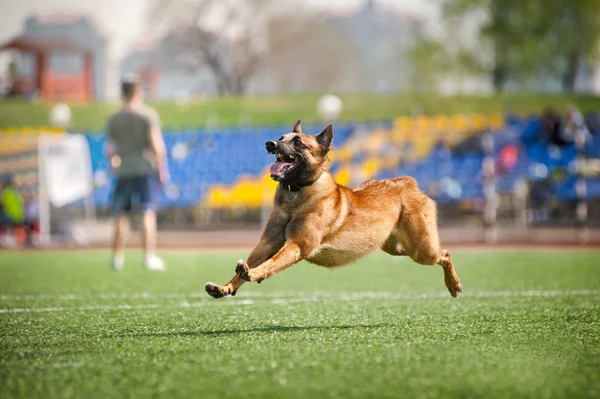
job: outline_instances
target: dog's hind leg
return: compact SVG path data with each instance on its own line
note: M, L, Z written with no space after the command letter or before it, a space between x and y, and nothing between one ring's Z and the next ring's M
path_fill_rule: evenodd
M437 211L435 202L417 190L414 195L410 196L403 206L402 213L397 228L392 234L399 244L398 249L398 255L406 254L417 263L425 265L439 265L443 266L445 284L453 297L458 297L462 290L462 286L459 278L455 271L449 251L440 249L437 221ZM388 239L390 249L394 239Z
M453 297L457 297L462 291L462 285L458 276L455 271L452 260L451 256L448 250L442 249L439 261L436 263L443 267L444 271L445 283L448 289Z
M393 232L383 245L382 248L383 251L393 256L407 256L408 254L406 250L405 250L397 239Z

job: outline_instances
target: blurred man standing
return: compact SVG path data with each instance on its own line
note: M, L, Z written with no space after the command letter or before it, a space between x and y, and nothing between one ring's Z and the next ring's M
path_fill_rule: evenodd
M126 235L129 228L129 217L132 210L136 209L142 212L142 225L146 268L150 270L165 270L164 262L156 254L156 206L159 184L165 184L169 178L166 157L166 152L157 112L143 104L142 91L136 80L132 78L122 82L121 91L123 102L122 109L110 118L107 125L107 141L106 154L118 177L112 196L112 209L116 216L116 221L113 245L112 264L117 271L124 267L124 250Z

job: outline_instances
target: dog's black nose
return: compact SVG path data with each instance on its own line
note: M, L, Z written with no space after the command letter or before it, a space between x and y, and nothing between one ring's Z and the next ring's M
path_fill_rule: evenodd
M267 142L266 143L266 147L267 149L271 149L272 150L276 148L277 144L275 141L269 141Z

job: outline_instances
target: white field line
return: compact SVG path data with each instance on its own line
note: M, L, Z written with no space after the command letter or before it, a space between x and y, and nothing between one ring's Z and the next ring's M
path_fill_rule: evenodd
M353 292L341 294L316 293L306 296L270 297L266 296L260 297L256 296L255 299L228 298L219 300L209 299L199 302L191 303L185 300L184 294L179 296L183 301L178 303L170 304L147 304L133 305L129 304L113 305L102 305L71 307L19 308L0 308L0 313L36 313L70 311L96 311L174 308L194 308L226 306L272 304L286 305L290 304L323 301L354 301L376 299L401 300L430 299L450 299L448 293L438 294L422 294L410 295L387 292ZM591 296L600 295L600 290L549 290L543 291L531 290L529 291L483 291L470 293L462 296L468 298L522 297L550 297L573 296ZM171 297L176 297L173 293Z
M103 293L87 295L73 294L67 294L49 295L45 294L5 295L0 295L0 301L28 301L51 300L59 301L82 300L90 300L94 299L99 300L130 299L205 299L210 297L203 291L199 292L185 293L149 293L145 292L137 293ZM244 297L263 298L278 298L299 297L310 295L314 293L291 292L271 292L263 293L255 291L244 292Z
M382 291L363 291L334 293L326 292L292 292L288 291L274 292L246 291L248 292L241 292L239 296L261 299L275 298L276 299L314 297L326 299L342 298L342 300L365 299L417 299L447 297L448 293L444 291L437 293L413 294L406 294ZM48 300L59 301L82 300L147 299L206 299L210 297L204 292L178 293L154 293L143 292L139 293L101 293L88 295L72 294L59 294L55 295L43 294L28 294L22 295L16 294L0 295L0 301L33 301ZM555 296L578 295L600 295L600 290L526 290L524 291L484 291L468 292L460 296L477 297L499 297L522 296ZM233 297L229 300L237 299Z

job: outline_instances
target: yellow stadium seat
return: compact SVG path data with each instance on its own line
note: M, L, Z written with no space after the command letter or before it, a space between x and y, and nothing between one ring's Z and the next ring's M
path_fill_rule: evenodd
M379 170L379 160L376 158L370 157L362 164L360 169L361 169L368 179L372 178L376 175Z
M36 184L38 181L38 174L36 173L31 173L27 175L25 181L26 184Z
M408 130L405 130L394 127L392 133L392 138L394 142L400 144L404 142L408 139Z
M452 118L454 122L455 126L456 131L465 131L469 129L470 127L470 120L464 115L454 115Z
M503 116L499 114L495 114L497 115L492 115L490 118L490 127L493 129L500 129L504 127L505 125L505 120Z
M261 184L266 185L270 184L274 186L276 185L276 182L272 179L271 179L269 171L267 169L261 176Z
M385 144L386 134L381 131L377 131L370 135L365 141L363 149L370 153L378 153Z
M350 149L348 148L342 147L344 148L339 148L332 151L331 151L330 155L330 159L334 162L338 161L341 162L350 160L352 157L352 153Z
M433 118L435 129L439 132L446 132L452 129L453 128L451 119L448 116L444 115L437 115Z
M337 171L335 178L335 179L338 184L344 185L346 186L350 184L350 169L347 165L342 167Z
M397 129L403 132L407 132L410 130L411 126L411 118L407 117L399 117L394 120L394 129Z
M255 207L261 205L262 197L261 183L259 179L254 179L248 176L241 176L239 181L234 184L231 191L230 202L231 200L231 206L242 206Z
M471 118L471 129L474 130L483 130L488 128L489 122L488 124L488 119L486 116L479 114L472 114L470 120Z
M220 208L225 206L224 204L228 203L230 195L227 188L219 184L217 184L210 187L206 199L205 204L212 207Z
M393 157L388 157L381 160L381 168L384 169L395 169L398 165L399 161L399 157L391 158Z
M434 127L434 120L428 117L419 117L415 119L415 121L417 126L417 130L419 131L423 131L427 132L432 130Z

